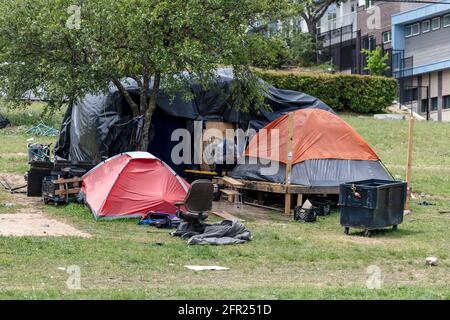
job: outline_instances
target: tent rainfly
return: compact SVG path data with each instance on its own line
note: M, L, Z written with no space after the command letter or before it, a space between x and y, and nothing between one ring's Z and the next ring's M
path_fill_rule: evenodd
M293 111L293 127L291 183L294 184L315 187L338 186L342 183L361 180L374 179L392 180L391 176L384 167L377 155L362 137L349 125L335 114L318 109L306 109ZM245 152L246 163L238 165L230 175L235 178L280 183L286 183L286 167L288 152L288 122L289 115L285 115L269 124L253 138ZM273 165L273 161L278 162L279 168L274 175L264 175L262 168ZM270 138L273 130L278 130L279 139L278 143L272 143Z
M175 173L172 169L163 162L149 153L145 152L131 152L118 155L103 162L87 173L83 178L81 193L96 219L138 218L151 211L176 214L175 202L183 201L189 188L189 184Z

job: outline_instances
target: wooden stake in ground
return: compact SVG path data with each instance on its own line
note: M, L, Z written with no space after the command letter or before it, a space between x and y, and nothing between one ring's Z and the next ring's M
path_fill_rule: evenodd
M287 152L286 175L285 183L286 183L285 207L285 215L291 216L291 200L292 196L289 192L288 187L291 183L292 157L293 159L292 146L293 142L294 120L294 116L292 112L288 114L288 129Z
M411 193L412 189L411 187L412 171L412 167L413 145L413 137L414 123L414 119L413 115L410 115L409 119L408 134L408 143L407 164L406 180L407 184L407 196L405 204L405 214L407 214L411 213L410 206Z

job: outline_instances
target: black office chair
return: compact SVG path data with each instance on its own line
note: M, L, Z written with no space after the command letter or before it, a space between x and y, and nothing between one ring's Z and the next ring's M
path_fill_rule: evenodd
M189 236L203 232L206 225L204 223L208 216L208 211L212 210L212 204L214 196L214 187L211 181L207 180L197 180L192 183L184 202L179 202L175 203L177 210L177 217L184 221L180 227L173 235L184 236ZM182 211L180 207L184 205L187 211Z

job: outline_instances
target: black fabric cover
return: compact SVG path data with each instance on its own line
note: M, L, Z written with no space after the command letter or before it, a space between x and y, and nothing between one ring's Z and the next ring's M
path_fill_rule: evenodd
M8 119L0 114L0 129L6 128L9 124L10 126L10 123Z
M197 233L193 233L188 227L190 223L183 222L172 235L184 238L189 236L188 245L222 245L241 244L252 240L252 233L241 223L239 221L223 220L222 222L210 225L206 224L203 230Z
M392 178L379 161L340 160L336 159L322 159L320 160L309 160L293 165L291 173L291 183L294 184L315 187L338 186L342 183L372 179L392 180ZM278 183L285 183L286 168L285 164L280 163L279 169L275 175L263 175L260 169L269 165L255 164L249 164L249 160L246 164L242 164L235 167L231 174L232 177L241 179L263 181Z
M57 156L65 159L79 161L95 160L99 161L104 157L109 157L119 153L134 150L130 142L134 132L139 126L139 121L132 120L130 108L125 100L115 87L111 86L107 92L96 95L88 95L70 107L63 121L60 138L55 150ZM238 124L244 131L250 127L257 130L285 114L298 109L317 108L332 112L334 111L320 100L303 93L269 87L266 96L266 100L272 111L261 111L251 110L245 113L232 107L234 104L230 93L233 80L233 69L218 69L217 74L217 81L205 91L199 85L194 83L190 85L190 90L195 98L190 101L185 101L179 93L171 100L169 95L161 91L158 96L157 105L166 115L187 120L213 120ZM128 79L123 82L131 96L138 101L138 87L134 80ZM155 131L154 136L157 140L161 132Z

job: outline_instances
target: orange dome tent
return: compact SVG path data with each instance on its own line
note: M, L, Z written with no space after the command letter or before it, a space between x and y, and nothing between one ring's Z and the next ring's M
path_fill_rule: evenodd
M307 109L292 112L293 118L292 160L293 166L291 173L291 183L309 186L337 186L344 182L371 179L392 179L381 163L379 158L373 150L355 130L335 114L317 109ZM244 154L246 158L246 164L237 165L231 176L238 178L267 181L281 183L285 183L285 166L288 154L287 148L288 142L288 122L289 115L284 115L261 130L251 141ZM279 162L279 169L276 174L268 176L261 173L261 169L264 165L261 159ZM278 136L278 143L270 138Z

